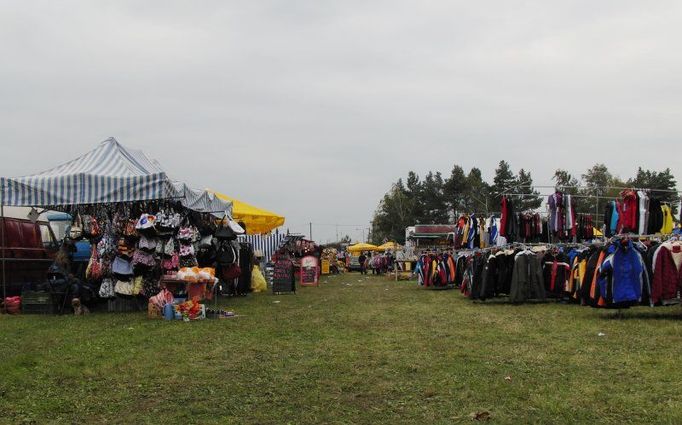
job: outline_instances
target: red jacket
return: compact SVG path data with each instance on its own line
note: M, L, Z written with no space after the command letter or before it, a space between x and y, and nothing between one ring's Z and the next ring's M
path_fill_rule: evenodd
M622 232L627 233L629 232L638 233L637 213L639 207L636 193L632 190L629 189L622 192L623 201L620 206L619 213L619 217L620 227L622 228Z
M499 235L502 236L506 237L506 224L508 212L507 201L506 197L502 197L501 202L501 217L500 224Z
M674 299L676 297L678 288L682 286L682 274L674 262L673 255L678 256L682 255L682 251L677 253L674 252L675 246L672 251L665 246L661 246L657 254L651 292L652 303L656 303L662 300Z

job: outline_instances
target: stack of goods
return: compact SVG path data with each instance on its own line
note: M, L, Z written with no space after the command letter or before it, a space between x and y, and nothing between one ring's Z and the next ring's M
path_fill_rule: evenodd
M330 271L332 274L336 274L345 269L345 261L339 260L339 252L334 248L326 248L322 251L321 260L327 260L330 265Z

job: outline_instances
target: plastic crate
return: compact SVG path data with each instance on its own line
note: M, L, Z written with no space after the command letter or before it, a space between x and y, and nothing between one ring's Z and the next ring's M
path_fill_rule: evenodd
M58 310L57 306L51 303L49 304L22 304L22 314L44 314L48 315L57 314Z
M22 304L53 304L53 299L52 295L48 292L42 291L24 291L21 296Z
M55 314L59 311L53 297L49 292L39 291L25 291L22 293L21 306L21 310L23 314Z

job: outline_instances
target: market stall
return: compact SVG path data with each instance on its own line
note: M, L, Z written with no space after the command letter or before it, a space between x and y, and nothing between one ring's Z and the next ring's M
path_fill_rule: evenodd
M31 292L45 291L62 298L61 312L70 298L79 298L86 302L93 298L109 299L109 310L126 310L141 298L152 298L162 293L171 293L174 298L192 298L196 301L211 297L218 282L217 276L223 279L239 278L240 245L235 240L242 229L229 218L232 205L209 192L191 189L184 184L170 180L158 163L139 151L126 148L112 138L82 156L45 172L22 177L1 179L1 206L28 206L68 212L73 219L65 243L51 268L46 282L34 282ZM77 240L90 241L91 255L83 281L74 277L69 264L69 247ZM2 254L3 270L6 256ZM224 219L217 223L216 216Z

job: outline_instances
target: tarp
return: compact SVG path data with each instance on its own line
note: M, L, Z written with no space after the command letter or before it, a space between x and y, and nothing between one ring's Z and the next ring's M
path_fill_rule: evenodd
M359 243L348 247L347 250L350 252L373 251L377 251L378 247L375 245L364 243Z
M126 148L110 137L93 150L75 159L51 169L37 174L14 178L0 178L2 202L6 206L33 206L48 207L53 206L125 202L173 198L175 191L173 185L157 162L149 158L140 151Z
M212 192L219 198L223 200L232 202L232 216L235 221L244 223L246 227L246 235L261 234L265 234L283 225L285 221L285 217L279 215L269 211L259 208L236 199L229 196L209 189Z

